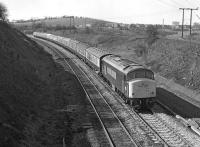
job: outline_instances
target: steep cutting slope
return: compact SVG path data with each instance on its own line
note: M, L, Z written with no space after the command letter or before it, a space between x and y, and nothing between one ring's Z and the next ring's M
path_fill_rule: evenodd
M65 72L60 66L53 62L51 55L50 55L43 51L43 48L18 31L12 28L8 25L0 22L0 146L4 147L8 146L9 147L28 146L32 147L49 146L62 146L62 142L64 135L67 142L67 146L71 146L73 143L73 137L76 127L71 127L75 121L66 113L60 113L56 110L63 109L68 104L76 104L85 103L83 99L85 96L74 75ZM69 101L73 98L73 102ZM82 139L85 137L78 137ZM82 112L85 113L84 109Z

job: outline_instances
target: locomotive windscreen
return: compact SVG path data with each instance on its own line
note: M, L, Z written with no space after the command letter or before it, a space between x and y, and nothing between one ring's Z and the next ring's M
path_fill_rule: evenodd
M144 69L140 69L132 71L127 74L127 78L126 79L127 81L138 78L146 78L154 80L154 73L152 71Z

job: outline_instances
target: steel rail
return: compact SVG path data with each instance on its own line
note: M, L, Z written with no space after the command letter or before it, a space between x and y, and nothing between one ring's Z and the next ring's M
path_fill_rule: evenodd
M115 146L110 134L106 128L102 120L102 119L94 105L87 91L87 89L86 91L82 83L72 67L71 66L66 60L66 57L63 56L61 52L61 51L58 50L54 47L56 50L57 51L53 50L59 54L64 59L66 63L70 68L76 76L84 90L86 94L89 99L90 102L92 106L95 111L96 115L97 115L99 120L100 120L102 127L103 128L106 135L109 140L109 142L111 146ZM104 98L104 97L99 91L95 85L88 77L86 73L80 68L78 69L82 71L82 72L92 84L96 90L103 99L112 112L115 117L118 121L123 129L126 133L131 141L134 145L134 146L138 146L133 139L130 134L125 127L121 121L112 109L108 103ZM69 60L71 61L75 64L73 60Z

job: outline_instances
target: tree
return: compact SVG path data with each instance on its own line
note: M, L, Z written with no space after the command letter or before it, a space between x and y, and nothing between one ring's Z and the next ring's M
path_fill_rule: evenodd
M150 49L152 45L158 38L158 32L157 27L152 25L148 25L146 29L146 35L144 39L144 40L145 41L140 44L138 44L138 49L136 50L136 54L138 54L138 55L143 57L144 64L147 64L147 57Z
M89 27L86 26L85 30L86 34L90 34L90 32L91 32Z
M152 25L148 25L146 29L146 42L148 47L150 47L158 38L158 31L156 26Z
M7 13L7 9L4 4L0 3L0 18L2 21L6 21L7 19L8 14Z

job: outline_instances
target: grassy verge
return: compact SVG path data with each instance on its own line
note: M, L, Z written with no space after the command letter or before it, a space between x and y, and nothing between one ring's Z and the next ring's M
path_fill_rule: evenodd
M48 147L50 146L61 147L63 142L63 136L65 139L67 146L76 146L77 143L84 142L85 146L89 146L85 134L87 132L78 125L82 122L83 114L87 112L85 108L86 102L85 95L78 82L72 74L64 71L62 67L53 61L51 56L43 50L43 48L18 31L3 23L0 23L0 92L0 146L19 147L25 146L36 147ZM78 116L76 112L64 112L59 110L66 109L66 106L75 105L80 106L81 113Z

